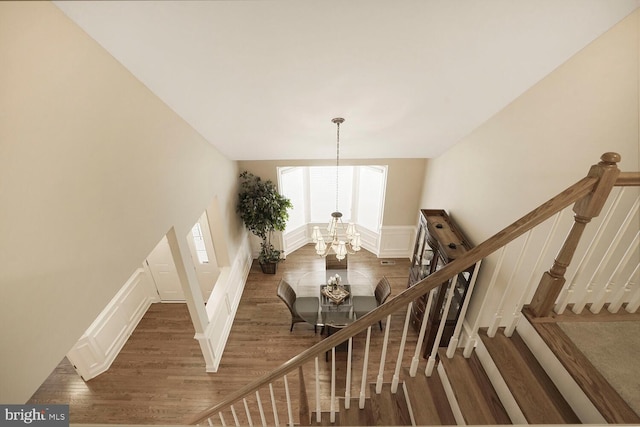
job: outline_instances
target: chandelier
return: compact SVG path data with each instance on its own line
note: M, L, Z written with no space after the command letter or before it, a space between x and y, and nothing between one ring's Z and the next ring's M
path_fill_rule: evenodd
M357 231L354 223L349 223L346 227L342 221L342 214L338 209L339 158L340 148L340 125L344 122L344 118L335 118L331 121L337 125L337 144L336 167L336 208L335 212L331 213L331 218L327 227L328 236L323 236L318 226L313 226L312 239L315 244L316 253L321 256L325 257L333 250L337 259L341 260L345 258L347 254L354 254L361 249L361 245L360 235Z

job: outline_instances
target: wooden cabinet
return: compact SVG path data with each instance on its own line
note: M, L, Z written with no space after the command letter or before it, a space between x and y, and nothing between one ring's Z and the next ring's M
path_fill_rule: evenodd
M421 210L418 228L410 270L408 286L412 286L468 251L472 246L444 210ZM475 265L472 265L452 279L446 281L434 290L431 308L426 318L427 323L424 341L423 356L428 357L436 337L439 325L443 320L445 324L439 346L443 347L447 346L452 335L463 303L465 299ZM414 302L411 315L411 322L416 332L420 330L423 320L429 294L419 298ZM445 314L445 309L447 296L451 290L453 292L451 302Z

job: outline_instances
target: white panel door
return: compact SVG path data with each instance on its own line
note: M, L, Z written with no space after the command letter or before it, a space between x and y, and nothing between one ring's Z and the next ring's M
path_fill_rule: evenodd
M147 258L147 262L157 289L159 296L162 301L178 301L185 302L184 294L179 280L166 236L162 239Z
M218 278L220 271L217 263L206 213L206 211L200 218L198 222L193 228L191 233L187 238L196 272L198 281L203 294L203 298L206 303Z

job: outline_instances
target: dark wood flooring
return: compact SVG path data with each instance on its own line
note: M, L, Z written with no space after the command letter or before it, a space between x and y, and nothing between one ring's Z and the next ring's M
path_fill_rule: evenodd
M284 304L276 297L276 287L281 277L295 283L298 277L312 269L324 269L324 260L315 255L312 246L307 246L287 256L287 261L279 264L277 275L263 275L256 263L252 266L218 372L206 373L204 363L185 304L153 304L139 324L108 371L85 383L78 375L65 357L28 402L35 404L70 404L70 422L80 424L180 424L195 414L217 402L222 397L268 372L324 338L319 333L315 335L312 325L298 324L289 333L290 315ZM392 259L393 264L384 264L372 254L363 250L349 259L349 268L359 270L374 278L387 277L392 284L392 297L405 289L407 283L409 259ZM352 396L357 397L361 379L363 336L354 338L354 351ZM378 328L372 328L371 366L368 377L374 379L377 374L383 335ZM391 324L392 344L399 342L405 311L394 314ZM394 345L390 345L385 364L385 381L390 382L398 352ZM408 366L415 347L415 333L409 331L407 350L403 356L404 366ZM321 367L324 382L328 381L329 364L322 360ZM338 395L344 396L344 381L336 387ZM344 368L338 368L338 378L344 378ZM339 353L338 359L345 358L344 353Z

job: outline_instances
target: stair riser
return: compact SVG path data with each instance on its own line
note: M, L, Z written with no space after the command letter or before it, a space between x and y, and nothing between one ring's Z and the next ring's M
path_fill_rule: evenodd
M606 424L606 421L594 405L582 390L542 339L528 321L523 317L520 321L517 328L517 332L525 342L542 367L552 380L567 402L580 419L582 423L589 424Z

